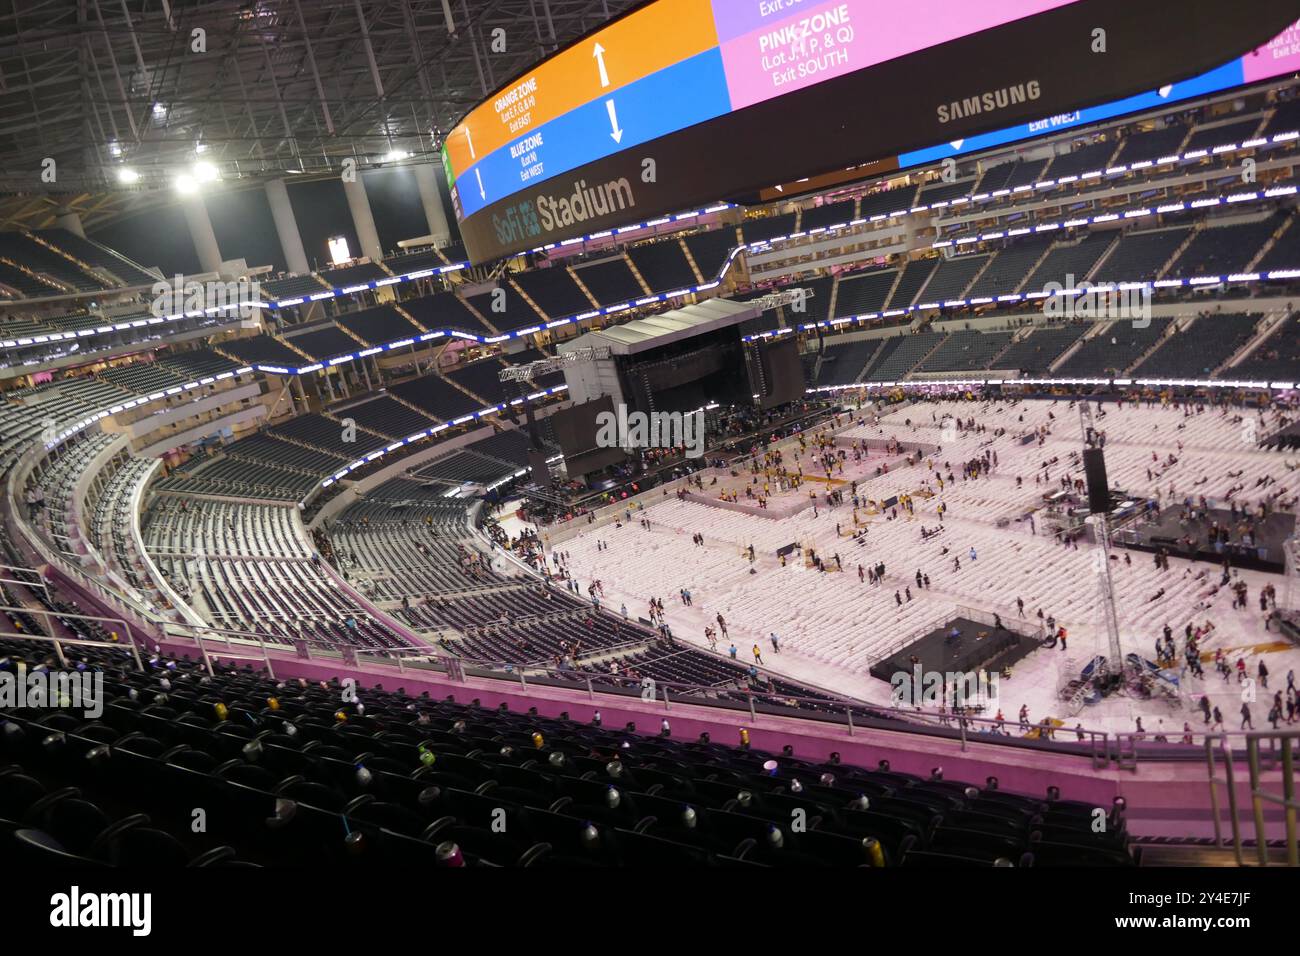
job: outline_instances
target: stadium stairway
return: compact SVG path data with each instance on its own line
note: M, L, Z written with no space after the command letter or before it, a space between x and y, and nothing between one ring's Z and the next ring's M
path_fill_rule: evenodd
M580 291L588 300L591 304L593 308L599 309L600 305L596 298L578 274L578 270L568 269L569 274Z
M1215 373L1222 376L1229 370L1245 362L1288 321L1291 313L1284 311L1267 313L1258 325L1252 338Z
M481 322L485 328L492 330L494 335L500 334L500 329L486 318L484 314L466 298L461 297L460 300L464 307Z
M436 374L441 380L454 388L463 394L472 399L482 407L490 407L496 403L477 394L464 385L458 382L449 375L444 375L440 369Z
M30 232L25 234L27 239L47 249L53 254L65 259L83 273L99 283L112 287L121 287L131 284L101 267L97 268L79 258L70 252L39 235Z
M627 264L629 269L646 295L651 294L651 287L633 260L631 256L624 253L623 258Z
M394 302L392 305L395 311L422 332L427 332L432 331L416 319L407 309L403 308L401 302Z
M544 324L552 321L552 317L545 313L533 298L523 289L522 285L507 276L506 279L514 290L526 304L536 312L539 317L539 322Z
M1048 371L1054 374L1060 368L1070 361L1075 354L1082 349L1087 341L1102 333L1109 323L1100 322L1095 324L1082 335L1054 361L1050 365Z
M694 275L697 284L703 284L712 280L714 276L707 276L700 267L691 250L689 244L682 242L681 245L688 263Z
M1013 294L1022 293L1028 283L1030 278L1034 275L1056 246L1054 243L1050 243L1043 249L1042 253L1030 266L1025 272L1021 280L1006 294Z
M1193 223L1182 243L1175 249L1172 255L1155 274L1154 279L1159 280L1164 278L1192 244L1201 231L1205 229L1206 225L1204 220L1199 220Z
M1296 219L1294 215L1282 216L1279 225L1262 245L1255 256L1250 260L1243 272L1252 273L1284 235L1295 228L1294 224Z
M1117 232L1114 238L1088 271L1087 275L1078 278L1082 280L1092 281L1094 276L1098 275L1105 266L1107 262L1119 247L1122 240L1122 234Z
M1193 323L1189 319L1178 319L1169 322L1163 332L1157 340L1122 371L1126 374L1139 367L1152 355L1173 335L1180 334L1179 327L1185 328ZM1128 320L1118 320L1122 322ZM1109 325L1106 331L1109 331Z

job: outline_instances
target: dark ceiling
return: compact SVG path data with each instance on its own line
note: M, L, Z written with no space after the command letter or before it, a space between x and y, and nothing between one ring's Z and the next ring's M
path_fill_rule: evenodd
M227 183L283 177L337 175L347 157L363 168L391 162L439 162L440 139L475 102L551 52L636 4L637 0L246 0L240 3L163 0L0 0L0 228L47 226L61 209L75 209L87 226L173 199L171 177L199 161L212 163ZM140 177L129 186L120 181L122 167Z

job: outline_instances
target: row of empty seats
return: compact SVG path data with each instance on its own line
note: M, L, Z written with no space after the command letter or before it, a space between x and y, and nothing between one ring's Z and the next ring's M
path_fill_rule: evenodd
M22 297L37 298L72 293L97 292L125 287L156 283L158 277L148 272L126 257L94 240L87 239L60 228L28 232L12 231L0 232L0 282Z
M1170 318L1153 318L1149 325L1137 320L1118 320L1103 328L1085 321L1035 327L1021 332L972 330L901 335L844 342L828 340L820 352L809 353L815 375L808 380L814 386L844 386L859 382L894 380L908 374L992 370L1012 370L1042 376L1087 334L1089 339L1053 371L1059 375L1087 377L1116 375L1127 371L1142 377L1208 378L1217 371L1221 377L1244 378L1290 377L1299 354L1295 318L1288 318L1242 362L1228 370L1225 365L1249 344L1259 329L1260 314L1214 312L1181 321L1170 335Z
M407 642L382 621L369 614L327 576L318 558L295 530L296 510L289 506L186 499L169 494L156 495L144 520L143 534L147 549L161 574L194 609L217 626L255 633L276 641L306 640L310 642L380 648L404 646Z
M1113 809L1100 834L1091 802L1003 791L996 780L960 781L860 766L631 731L366 687L358 705L339 706L341 685L288 684L223 665L210 677L188 660L151 660L145 673L128 670L117 660L89 651L78 659L105 675L105 713L90 721L65 713L7 709L0 777L0 851L24 865L194 866L249 865L603 866L726 865L852 866L1132 865L1122 808ZM207 808L208 827L200 834L173 814L176 806ZM0 645L8 668L40 661L24 644Z

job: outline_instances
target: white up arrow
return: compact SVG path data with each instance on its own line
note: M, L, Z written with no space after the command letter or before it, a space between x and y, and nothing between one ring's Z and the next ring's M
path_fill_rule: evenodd
M597 61L601 86L603 88L609 87L610 83L604 59L605 50L598 41L594 46L593 55Z

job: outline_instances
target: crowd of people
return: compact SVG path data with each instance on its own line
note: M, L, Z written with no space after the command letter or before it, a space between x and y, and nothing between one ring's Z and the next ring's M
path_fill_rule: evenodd
M976 438L980 447L975 454L944 456L944 447L902 446L895 436L880 440L840 437L837 425L877 423L882 409L857 411L823 425L754 440L743 457L727 466L731 476L698 474L678 495L724 486L713 493L716 500L750 502L765 510L778 495L807 493L814 519L834 509L835 536L863 549L862 560L849 559L848 567L865 587L891 586L893 605L901 608L928 590L944 588L946 574L961 575L981 559L980 549L948 521L950 504L965 500L945 493L966 483L999 481L1023 490L1031 476L1040 497L1056 489L1079 499L1087 490L1079 453L1045 454L1021 473L1004 477L1001 460L1011 447L1030 443L1044 448L1058 422L1057 412L1048 412L1045 423L1027 424L1021 410L1018 429L998 427L995 421L1011 421L1005 406L1015 415L1014 402L994 402L1004 407L1000 418L931 414L931 424L940 428L946 445L958 438ZM1260 656L1246 677L1241 676L1247 654L1203 647L1224 607L1214 599L1225 592L1231 596L1231 611L1247 611L1254 602L1269 621L1276 612L1276 592L1272 584L1253 589L1233 567L1231 547L1256 545L1261 527L1273 512L1292 503L1272 478L1236 482L1215 508L1207 494L1177 495L1171 479L1191 453L1177 437L1174 452L1154 452L1148 467L1138 466L1149 478L1151 495L1140 507L1147 520L1158 518L1164 501L1177 509L1188 536L1225 556L1217 584L1205 568L1185 567L1182 576L1195 578L1200 604L1193 610L1212 612L1187 625L1180 645L1166 632L1156 640L1151 666L1176 675L1183 688L1196 688L1196 681L1249 679L1264 687L1268 668ZM931 519L919 525L918 541L926 545L943 535L941 550L951 569L934 580L919 567L905 584L888 577L884 560L866 560L871 551L868 516L893 522L928 513ZM1222 395L1187 404L1150 394L1097 404L1095 418L1103 425L1108 415L1142 405L1173 407L1186 418L1214 413L1231 414L1234 399ZM796 554L804 566L827 574L846 570L843 555L808 540L763 558L783 569ZM873 476L884 476L903 454L926 469L918 480L909 472L911 490L883 500L862 493ZM703 624L704 646L734 659L743 656L720 614ZM1300 720L1291 680L1285 690L1274 693L1265 718L1276 725ZM1068 650L1066 626L1038 609L1045 647ZM656 524L639 501L628 505L613 531L635 519L647 530ZM543 571L565 581L570 576L563 550L555 550ZM1050 737L1064 722L1042 717L1028 731ZM1157 547L1151 561L1162 572L1172 571L1170 547ZM677 592L682 609L694 608L698 602L691 586L683 584ZM668 628L661 599L650 601L652 625ZM1066 547L1078 548L1082 536L1078 528L1055 532ZM740 547L741 556L754 570L760 558L752 544ZM1241 706L1241 725L1249 729L1256 718L1248 701ZM704 529L685 528L696 547L704 546ZM1162 722L1154 737L1182 739L1192 731L1164 733ZM1163 584L1147 601L1157 604L1167 599L1168 587ZM1205 723L1222 727L1211 701ZM760 647L751 646L752 666L763 666ZM915 431L920 416L910 410L904 426ZM1130 553L1113 556L1125 570L1133 565ZM1207 678L1205 665L1213 652L1217 674ZM1092 437L1103 448L1108 438L1103 428ZM1039 533L1031 515L1025 521L1031 534ZM980 520L979 514L961 514L964 521ZM1017 600L1017 615L1026 616L1023 601ZM840 510L852 504L851 517ZM599 601L599 589L587 597ZM1061 403L1073 413L1074 403ZM779 650L773 634L772 653Z

